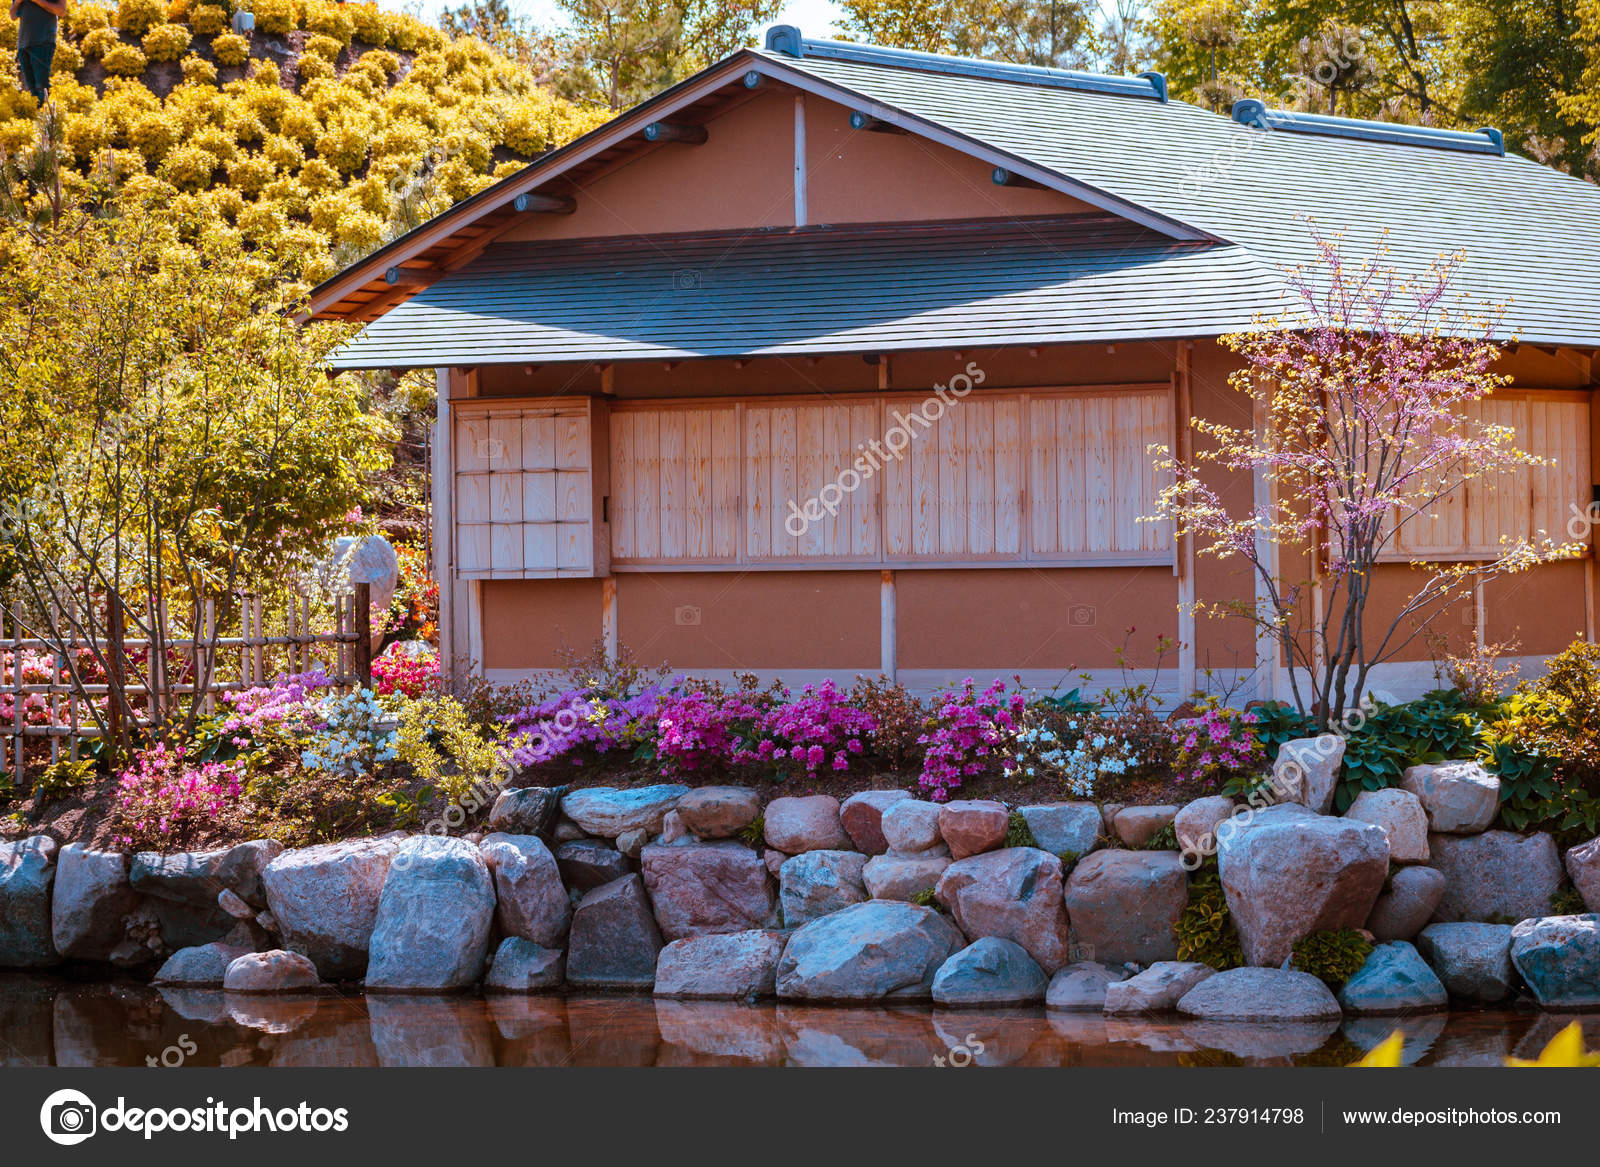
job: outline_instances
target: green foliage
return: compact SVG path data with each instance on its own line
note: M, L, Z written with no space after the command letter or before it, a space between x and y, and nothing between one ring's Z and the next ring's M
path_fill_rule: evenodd
M1157 831L1138 849L1149 851L1174 851L1179 849L1174 823L1168 823Z
M34 782L32 791L36 804L64 797L90 784L94 777L97 762L87 758L74 761L62 759L49 765Z
M1392 706L1379 703L1366 712L1347 734L1342 774L1335 796L1335 810L1342 814L1362 791L1378 790L1397 785L1406 767L1474 755L1482 728L1477 709L1452 690L1437 690L1416 701Z
M1056 854L1061 863L1063 879L1069 877L1081 857L1081 853L1074 851L1064 851Z
M1483 734L1481 757L1501 778L1501 819L1511 829L1546 829L1573 843L1600 833L1600 697L1600 646L1579 642L1549 660L1545 676L1526 684L1499 706Z
M1569 915L1586 914L1589 910L1583 897L1576 887L1568 884L1558 890L1551 900L1551 915Z
M1208 857L1189 880L1189 900L1174 929L1178 942L1177 955L1179 960L1201 962L1218 971L1243 966L1244 960L1238 934L1227 905L1216 860Z
M910 898L909 902L919 906L931 908L940 911L944 910L943 905L937 900L935 888L929 887L914 893Z
M764 840L764 815L758 814L754 820L738 832L738 837L748 845L756 849L760 849Z
M450 803L462 802L474 789L497 778L501 768L500 750L494 735L485 736L478 731L465 707L451 696L430 694L416 699L405 699L401 705L396 750L397 760L406 765L430 793L436 790Z
M1010 812L1004 846L1008 848L1015 847L1037 848L1038 844L1023 814L1015 810Z
M1250 711L1256 714L1257 720L1252 729L1262 745L1269 763L1275 761L1282 746L1289 741L1311 735L1315 732L1310 719L1290 704L1281 702L1266 702L1252 707Z
M1316 976L1336 990L1361 969L1373 951L1373 943L1355 929L1346 929L1315 932L1298 940L1293 947L1293 966L1296 970Z
M392 814L395 827L403 829L417 826L421 820L423 808L435 799L437 791L432 785L423 785L414 792L398 787L378 795L375 800L377 804L386 807Z

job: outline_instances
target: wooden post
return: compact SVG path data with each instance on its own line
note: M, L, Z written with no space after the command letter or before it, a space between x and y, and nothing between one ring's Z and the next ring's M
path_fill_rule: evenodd
M807 177L805 100L803 94L797 94L794 99L794 214L795 226L805 226L807 222Z
M617 603L616 576L608 576L602 579L602 635L605 658L608 663L616 665L619 655L619 625Z
M20 783L24 778L25 750L23 699L23 675L21 655L22 627L13 612L11 623L11 644L13 704L13 723L15 764L13 778ZM0 761L3 761L3 751L0 751Z
M372 654L370 604L370 583L362 582L354 585L354 631L355 635L354 658L357 681L362 688L372 689Z
M1194 543L1192 536L1177 536L1175 569L1178 587L1178 676L1180 701L1189 698L1198 688L1195 606L1196 592ZM1187 466L1192 462L1192 342L1179 340L1177 348L1177 367L1174 386L1175 416L1174 454L1180 465Z
M1280 682L1279 644L1272 630L1258 626L1256 640L1256 698L1263 700L1277 699ZM1259 513L1271 506L1271 488L1262 469L1253 470L1253 503ZM1255 536L1258 557L1276 574L1278 552L1267 533L1258 529ZM1254 582L1254 597L1258 614L1269 602L1268 584L1257 576ZM1255 430L1259 441L1264 437L1268 419L1260 401L1256 400L1253 404ZM1293 661L1284 662L1292 668Z
M880 581L880 638L881 670L891 682L897 682L897 603L895 574L893 570L881 570Z

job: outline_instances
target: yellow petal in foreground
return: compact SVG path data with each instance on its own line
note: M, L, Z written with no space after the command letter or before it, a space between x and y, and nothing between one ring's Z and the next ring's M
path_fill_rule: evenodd
M1600 1067L1600 1052L1585 1053L1582 1033L1579 1023L1575 1021L1563 1029L1550 1040L1536 1060L1530 1060L1507 1057L1506 1065L1516 1067L1540 1067L1561 1068Z
M1351 1068L1393 1068L1401 1066L1404 1046L1404 1036L1401 1030L1397 1030L1359 1060L1351 1064Z

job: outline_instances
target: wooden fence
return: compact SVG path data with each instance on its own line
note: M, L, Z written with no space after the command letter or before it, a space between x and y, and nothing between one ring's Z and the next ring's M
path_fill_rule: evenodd
M337 600L330 630L316 630L309 599L292 600L274 623L282 630L270 635L265 603L260 597L242 596L238 606L238 635L217 635L216 603L206 602L200 630L176 630L163 618L165 652L149 660L142 680L128 679L121 687L142 724L149 724L152 711L170 708L172 697L199 700L203 714L216 713L219 695L267 685L279 671L306 672L312 668L314 649L330 647L329 678L339 692L372 684L370 585L357 583L352 594ZM100 736L100 730L82 701L105 697L113 691L113 684L81 681L73 676L80 654L93 651L114 670L124 665L129 655L151 650L151 639L122 636L120 614L114 609L108 614L106 640L69 642L26 636L21 626L0 607L0 693L11 698L10 717L0 717L0 771L24 774L30 741L54 763L65 755L77 761L82 742ZM24 652L49 655L46 679L29 681L24 678ZM29 697L42 697L45 720L30 722ZM110 724L117 724L114 704ZM174 655L182 667L172 669Z

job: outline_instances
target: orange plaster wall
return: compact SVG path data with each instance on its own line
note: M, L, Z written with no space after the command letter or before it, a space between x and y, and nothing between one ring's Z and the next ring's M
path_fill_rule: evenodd
M560 579L556 580L484 581L482 586L484 664L487 669L525 669L563 666L563 651L588 655L601 635L601 582L597 579Z

